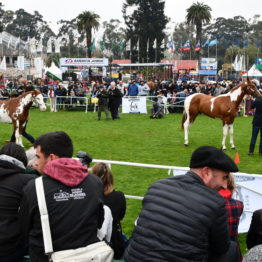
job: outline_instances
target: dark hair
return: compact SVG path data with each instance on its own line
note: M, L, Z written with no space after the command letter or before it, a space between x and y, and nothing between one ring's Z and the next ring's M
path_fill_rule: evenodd
M106 191L111 187L113 188L114 181L111 169L109 167L106 163L102 162L99 162L94 165L92 169L92 173L96 175L101 179L104 186L104 192L108 192Z
M3 146L0 150L0 155L7 155L12 157L15 158L23 163L26 168L28 162L26 154L24 148L17 144L13 142L9 142L9 143Z
M51 132L44 134L37 138L34 144L34 149L38 146L42 147L41 148L41 151L46 157L50 155L50 154L54 154L58 156L59 157L66 157L71 158L73 154L73 146L71 138L64 132L62 131L54 131L56 132Z

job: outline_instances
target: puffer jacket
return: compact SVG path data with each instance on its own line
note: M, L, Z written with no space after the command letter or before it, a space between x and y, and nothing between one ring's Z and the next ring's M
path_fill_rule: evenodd
M18 219L20 206L22 200L22 196L23 188L33 177L29 175L25 174L25 168L22 162L16 159L6 155L1 155L0 158L0 256L4 256L16 250L23 240L22 239L22 232L21 232Z
M125 252L124 258L125 262L142 262L146 261L155 262L162 262L166 261L175 262L202 262L207 261L209 252L213 254L221 254L227 251L230 244L227 221L227 215L225 207L225 200L214 190L206 186L200 177L190 171L185 175L169 178L158 181L151 186L143 201L143 207L140 214L129 245Z

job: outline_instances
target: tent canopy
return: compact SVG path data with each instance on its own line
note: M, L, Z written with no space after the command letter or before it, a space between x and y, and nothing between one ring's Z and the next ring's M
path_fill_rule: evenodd
M57 67L54 63L53 61L51 65L51 66L47 68L46 66L45 71L45 75L46 75L54 80L62 81L62 73L61 69Z
M241 76L244 78L248 77L255 78L262 78L262 74L257 68L256 70L256 65L254 64L249 70L249 71Z

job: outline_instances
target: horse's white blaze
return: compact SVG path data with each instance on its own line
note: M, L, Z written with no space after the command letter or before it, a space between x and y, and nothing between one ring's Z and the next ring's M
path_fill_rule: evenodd
M46 106L44 102L44 100L42 94L38 94L35 99L35 102L38 104L41 111L45 111L46 110Z
M210 100L211 104L211 105L210 109L212 113L214 106L215 97Z
M7 110L6 109L5 107L4 109L4 105L1 105L0 108L0 122L11 123L12 123L12 119L10 118Z
M241 87L238 88L230 93L230 99L233 103L233 101L237 101L238 97L240 96L242 92Z

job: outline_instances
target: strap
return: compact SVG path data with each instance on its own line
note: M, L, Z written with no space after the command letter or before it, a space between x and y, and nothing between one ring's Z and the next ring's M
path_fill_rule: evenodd
M46 203L44 191L43 182L43 178L42 176L36 179L35 180L35 184L36 188L37 198L39 209L41 219L41 223L43 235L44 245L46 255L47 254L53 253L53 250L52 241L50 228L49 219Z

